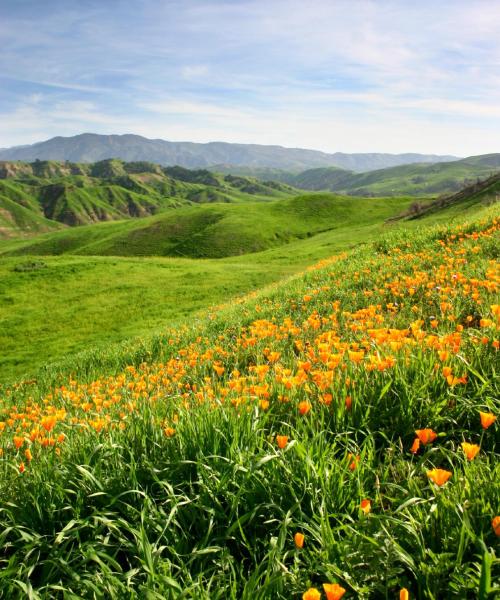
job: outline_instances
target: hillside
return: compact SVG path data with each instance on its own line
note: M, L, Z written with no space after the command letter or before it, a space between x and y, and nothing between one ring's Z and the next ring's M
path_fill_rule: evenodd
M217 174L204 170L189 171L180 167L164 168L152 163L140 162L125 163L117 160L106 160L96 163L87 164L65 163L53 161L38 161L33 163L11 162L0 162L0 237L12 237L20 233L30 234L59 228L61 224L73 226L97 222L149 216L169 208L196 203L215 202L236 202L262 200L291 196L296 191L285 184L273 182L261 182L254 178Z
M31 145L0 150L0 160L10 160L33 161L37 159L78 162L94 162L106 159L117 158L126 161L148 161L164 165L178 165L190 168L204 168L222 164L239 166L260 167L297 171L320 166L333 166L362 171L415 162L438 162L444 160L452 160L457 157L415 154L400 154L364 153L352 154L338 153L330 154L314 150L276 146L214 142L203 144L188 142L172 142L159 139L152 140L136 135L100 135L88 133L70 137L57 137Z
M329 190L341 193L361 196L418 195L435 195L447 192L457 191L466 185L475 181L479 178L485 178L500 169L500 154L494 154L467 158L451 162L444 162L437 164L420 164L406 165L372 171L368 173L357 173L331 168L322 168L307 170L299 174L282 176L281 180L302 189L315 190Z
M0 381L24 374L28 375L48 361L53 362L94 346L108 348L110 343L123 342L132 353L136 336L149 337L167 324L188 317L191 323L199 310L279 280L335 253L380 239L393 229L407 230L430 222L447 224L484 209L480 198L442 207L418 220L387 223L388 219L405 212L415 201L410 198L373 199L341 197L330 194L309 195L266 203L212 205L186 208L140 220L104 223L68 229L62 232L43 235L31 240L19 239L0 241L0 346L4 349L0 369ZM179 257L202 255L203 260ZM174 256L163 259L162 254Z
M373 199L343 197L330 194L310 194L287 199L256 203L248 202L241 204L214 204L181 208L144 219L101 224L77 228L39 237L21 244L17 243L10 253L17 255L47 255L72 254L128 256L180 256L194 258L218 258L255 252L282 245L320 233L354 225L358 226L383 221L406 208L411 202L411 198Z
M498 375L499 278L496 260L500 225L495 206L450 226L399 230L351 251L333 255L287 281L159 333L134 349L101 349L83 358L41 371L36 378L5 388L0 409L2 460L0 530L2 535L0 594L6 597L99 597L104 590L109 597L220 598L320 598L319 588L335 598L494 598L499 565L495 550L500 532L497 439L500 390ZM204 284L202 270L193 284Z

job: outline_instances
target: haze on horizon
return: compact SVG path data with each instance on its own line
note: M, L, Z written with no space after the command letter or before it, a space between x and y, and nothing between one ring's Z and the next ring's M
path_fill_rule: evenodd
M49 0L0 0L0 147L34 143L58 135L69 136L85 132L108 134L134 133L151 138L199 142L218 141L282 145L334 152L415 152L464 156L500 151L500 3L487 0L423 0L418 5L396 0L313 0L309 3L293 0Z

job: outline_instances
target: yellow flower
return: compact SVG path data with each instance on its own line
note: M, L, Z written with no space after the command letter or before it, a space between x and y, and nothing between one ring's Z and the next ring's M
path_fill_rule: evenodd
M427 471L428 478L432 480L436 485L441 486L445 484L449 479L452 475L452 472L445 470L436 468L431 470Z
M475 444L471 444L466 442L462 442L461 445L466 456L469 461L473 460L480 450L480 446Z
M320 600L321 596L320 592L315 588L310 588L302 595L302 600Z

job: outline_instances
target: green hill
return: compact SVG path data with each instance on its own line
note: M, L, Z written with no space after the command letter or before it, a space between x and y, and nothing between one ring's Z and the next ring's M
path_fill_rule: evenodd
M311 169L298 173L238 167L219 167L226 172L254 176L261 179L273 178L301 189L321 191L333 191L338 193L359 196L389 196L393 195L434 196L445 193L455 192L471 183L488 177L500 169L500 154L490 154L471 157L450 162L410 164L381 169L360 173L334 167L324 167Z
M482 197L442 207L418 220L389 223L388 219L408 210L414 198L363 198L341 197L330 194L307 194L299 197L264 203L224 204L187 207L142 219L94 224L43 235L31 240L21 239L0 241L0 345L3 349L0 379L28 374L48 361L54 361L88 348L150 335L167 324L195 314L202 309L279 280L335 253L382 238L393 228L407 230L428 222L442 222L446 224L482 209Z
M284 184L272 182L265 184L256 179L211 173L204 170L191 171L179 167L163 168L153 163L141 162L126 163L113 159L91 164L77 164L52 161L37 161L33 163L0 162L0 237L11 237L22 233L29 234L58 228L60 223L72 226L98 222L148 216L173 207L185 206L195 203L230 203L281 198L293 195L297 191Z
M21 310L11 312L10 325L39 311L39 326L49 333L52 315L45 300L60 293L74 318L65 330L57 320L59 345L78 334L75 346L85 346L84 330L112 323L114 327L129 325L140 301L156 336L112 349L107 338L95 351L40 370L36 376L2 388L1 425L0 597L5 598L136 598L257 599L324 598L319 590L347 598L493 599L499 566L497 555L499 490L498 421L500 391L498 373L498 280L494 266L500 229L496 205L452 224L427 229L430 218L396 224L397 230L349 251L338 253L279 284L234 301L234 282L260 255L215 261L81 257L53 257L30 271L9 269L10 285L0 276L0 285L12 306L24 285L31 291ZM168 297L178 305L207 288L226 263L225 281L217 291L226 304L165 327L159 317ZM280 253L292 268L304 257L298 248L332 232L328 232L260 254ZM34 327L26 339L43 346ZM261 261L254 276L270 275ZM35 292L50 280L41 299ZM112 328L102 328L103 337L112 335ZM172 279L160 274L171 269Z
M68 229L62 232L43 236L10 248L10 254L44 255L73 254L131 256L182 256L194 258L216 258L257 252L338 228L381 222L408 207L412 198L373 199L344 197L330 194L311 194L266 202L248 202L237 204L217 204L183 207L147 218Z

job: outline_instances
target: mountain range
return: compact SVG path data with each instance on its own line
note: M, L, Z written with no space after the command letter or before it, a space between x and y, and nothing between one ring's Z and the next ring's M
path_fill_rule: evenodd
M149 161L165 166L177 165L189 168L212 168L216 165L279 169L298 173L307 169L331 166L358 172L367 171L412 163L435 163L454 160L459 157L410 153L401 154L365 153L348 154L339 152L331 154L315 150L296 148L289 148L273 145L241 144L218 142L203 143L183 142L173 142L160 139L150 139L137 135L130 134L120 135L101 135L89 133L68 137L55 137L48 140L29 145L0 149L0 160L19 160L23 161L46 160L53 160L77 162L94 162L112 158L128 161Z

